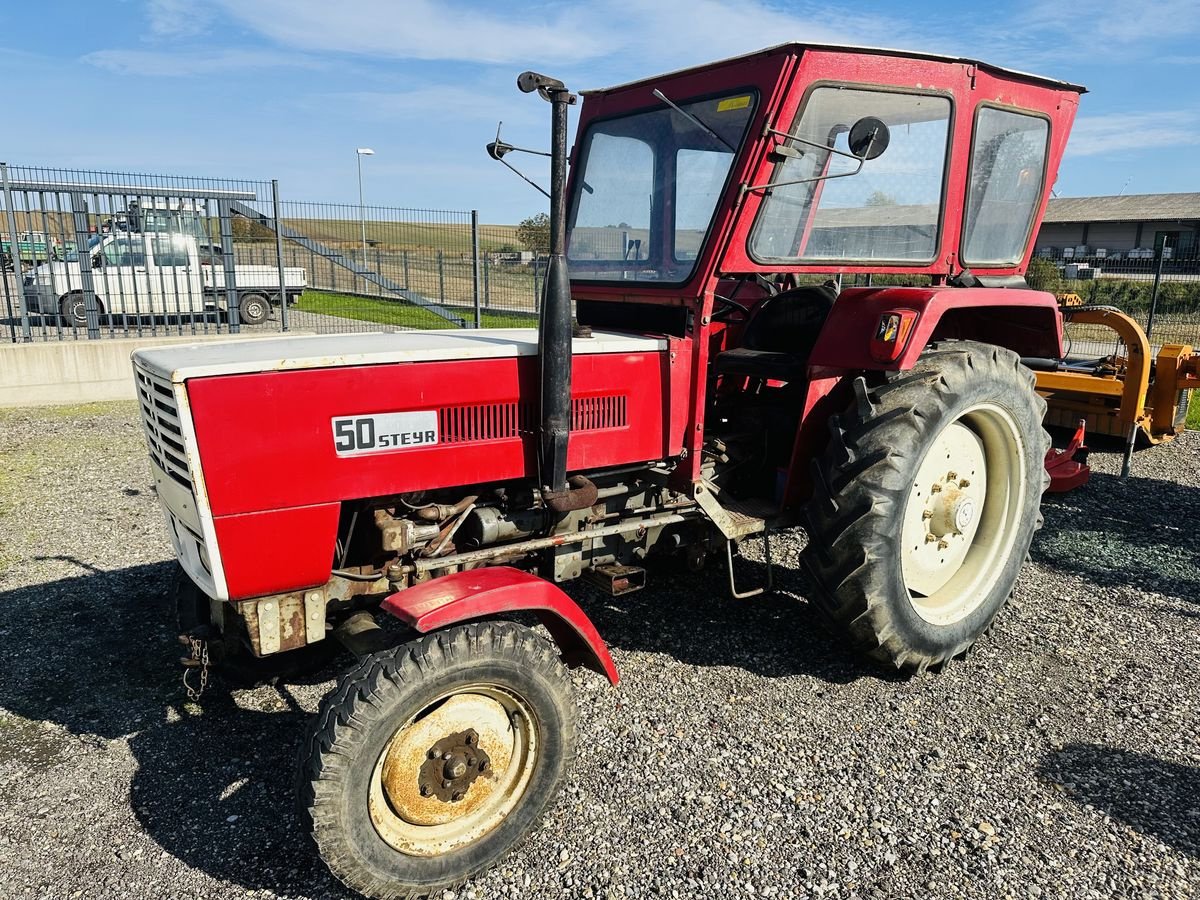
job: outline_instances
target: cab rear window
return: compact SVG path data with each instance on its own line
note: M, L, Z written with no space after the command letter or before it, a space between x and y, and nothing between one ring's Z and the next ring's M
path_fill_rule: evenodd
M980 267L1016 266L1023 258L1044 184L1050 124L1043 117L984 105L977 110L974 132L961 255L965 264Z

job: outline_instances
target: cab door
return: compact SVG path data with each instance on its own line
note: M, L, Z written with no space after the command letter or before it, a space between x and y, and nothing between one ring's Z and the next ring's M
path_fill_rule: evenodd
M189 320L204 313L204 298L198 269L189 238L176 232L165 232L146 235L149 253L147 271L150 291L156 305L170 319Z

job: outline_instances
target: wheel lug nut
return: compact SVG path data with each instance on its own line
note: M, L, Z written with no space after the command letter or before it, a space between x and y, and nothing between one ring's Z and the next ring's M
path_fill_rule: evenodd
M947 475L947 481L953 481L957 480L957 472L950 471Z
M452 800L456 802L461 801L465 796L465 792L461 791L456 791L452 796Z
M947 541L943 540L939 540L937 544L938 549L943 550L949 546Z
M931 493L936 493L942 491L942 485L939 483L934 483L931 487Z
M932 533L927 533L925 539L926 543L930 543L934 542L938 540L937 536Z
M959 481L959 488L966 488L970 486L970 480L964 478Z
M922 512L922 518L926 520L930 519L934 516L931 510L927 509Z
M428 785L422 784L419 789L420 795L423 797L427 797L431 795L431 790Z
M436 749L431 749L428 753L428 758L433 759L437 759L441 757L441 752Z

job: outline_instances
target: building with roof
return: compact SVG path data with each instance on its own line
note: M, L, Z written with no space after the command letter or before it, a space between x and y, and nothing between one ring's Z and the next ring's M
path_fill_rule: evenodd
M1193 257L1200 253L1200 193L1168 193L1051 199L1035 244L1035 252L1040 256L1067 257L1150 258L1158 242L1165 237L1171 255Z

